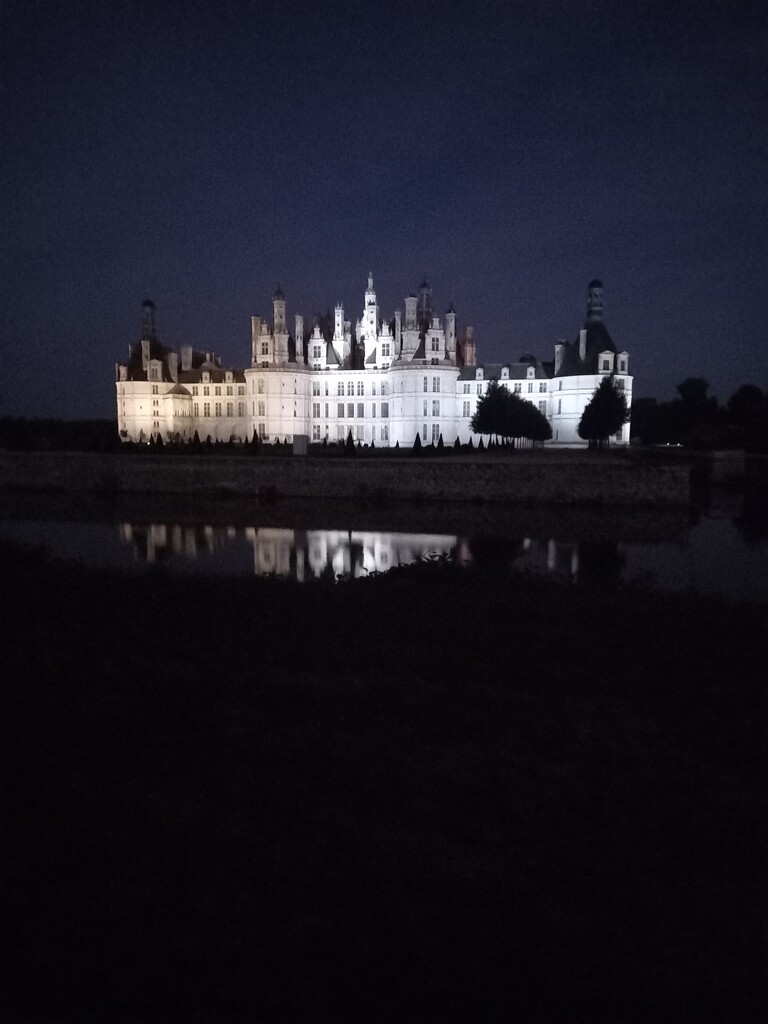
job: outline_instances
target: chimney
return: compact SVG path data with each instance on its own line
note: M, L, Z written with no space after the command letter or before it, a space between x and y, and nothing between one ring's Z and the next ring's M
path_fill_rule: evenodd
M586 354L587 332L586 329L581 329L579 337L579 357L582 362L585 360Z
M174 383L178 383L178 353L174 350L168 350L166 357L166 362L169 374Z
M192 368L192 345L183 345L181 348L181 371L190 371Z
M297 314L295 317L295 337L296 361L301 364L304 360L304 319L302 315Z
M256 365L258 360L259 346L261 331L261 317L257 316L252 316L252 365Z
M562 365L565 348L565 344L564 339L559 339L555 346L554 375L558 374Z
M399 356L401 349L401 338L402 324L401 320L402 316L401 312L398 308L394 313L395 325L395 338L394 342L395 348L395 357Z
M405 329L415 329L417 326L417 297L412 295L408 295L405 300L406 311L405 314Z

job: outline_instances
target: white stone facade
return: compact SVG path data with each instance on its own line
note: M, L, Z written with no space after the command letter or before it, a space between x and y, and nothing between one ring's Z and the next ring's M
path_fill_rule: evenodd
M244 369L223 369L215 354L182 347L180 354L161 345L156 336L153 303L145 302L142 341L130 347L128 363L116 365L118 429L122 440L140 442L155 439L189 441L197 434L201 441L244 441L256 436L265 442L291 442L304 436L311 442L343 442L351 431L354 441L378 447L412 446L418 434L422 444L468 442L472 436L470 424L478 402L492 378L537 406L552 424L552 443L586 445L576 434L580 418L602 377L611 374L631 404L632 379L628 374L628 353L617 352L602 321L602 283L590 283L586 324L573 344L559 343L551 364L526 355L513 363L476 365L474 334L470 325L457 337L456 313L451 307L442 319L433 314L431 292L426 282L405 299L405 317L398 309L390 322L381 320L373 279L369 274L362 313L353 327L339 302L332 317L318 317L306 337L304 316L296 315L294 335L288 334L285 297L279 288L274 294L272 325L257 315L252 317L251 365ZM627 424L613 440L626 444L630 438Z

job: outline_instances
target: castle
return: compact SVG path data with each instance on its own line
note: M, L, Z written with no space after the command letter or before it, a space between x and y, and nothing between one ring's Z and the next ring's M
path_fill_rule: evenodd
M459 337L452 305L441 319L433 310L431 289L425 280L416 293L405 297L405 317L398 309L391 320L382 319L373 282L369 274L362 312L354 327L339 302L332 316L317 317L306 334L304 316L296 314L293 335L288 332L285 297L279 287L274 294L272 323L253 315L250 365L243 369L224 369L215 353L181 345L180 352L164 347L157 338L154 305L149 299L143 305L142 338L130 347L128 362L116 364L118 431L123 441L146 442L159 436L164 442L178 440L246 441L255 435L263 441L343 442L351 432L354 441L378 447L413 445L418 435L422 444L469 442L476 404L493 379L538 407L552 426L552 444L585 445L576 432L584 409L603 376L611 376L631 404L632 380L628 373L628 352L617 350L603 322L603 282L594 279L588 286L587 318L573 343L558 342L552 362L541 362L531 354L503 364L477 364L473 327L467 325ZM629 442L629 424L625 424L612 440L623 445Z

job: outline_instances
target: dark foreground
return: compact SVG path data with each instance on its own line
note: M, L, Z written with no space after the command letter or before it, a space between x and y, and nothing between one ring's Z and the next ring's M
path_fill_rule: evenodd
M3 1017L4 1022L474 1021L753 1022L766 1020L764 969L766 913L763 769L766 608L731 607L712 600L590 588L427 565L353 583L296 586L276 580L208 581L165 576L134 578L32 560L6 547L2 743Z

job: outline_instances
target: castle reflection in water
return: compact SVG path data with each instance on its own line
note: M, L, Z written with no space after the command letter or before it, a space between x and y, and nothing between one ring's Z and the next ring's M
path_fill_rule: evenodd
M119 527L121 542L132 545L137 558L153 566L161 565L182 570L193 570L205 562L208 570L275 575L303 581L325 575L359 577L432 557L449 557L462 564L506 565L576 577L580 572L580 545L552 540L525 538L515 539L484 536L464 537L458 535L334 530L297 530L284 528L189 526L165 524L142 525L123 523Z

